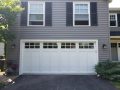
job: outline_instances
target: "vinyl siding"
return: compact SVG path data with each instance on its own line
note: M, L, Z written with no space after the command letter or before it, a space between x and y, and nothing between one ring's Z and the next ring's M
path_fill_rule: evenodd
M108 14L109 14L108 7L108 1L106 0L84 0L86 1L97 2L98 6L98 26L82 26L80 27L66 26L66 2L70 2L75 1L76 0L44 0L52 3L52 26L20 26L20 15L18 15L17 21L15 26L11 27L11 30L16 33L17 33L17 40L16 45L17 43L15 50L11 53L10 51L8 58L10 60L17 60L18 63L19 61L20 44L19 43L20 39L79 39L98 39L99 45L99 60L101 61L110 59L110 48L109 35L110 35L109 31L109 27ZM102 46L103 44L107 44L108 48L104 50L103 51ZM83 1L81 0L77 0L76 1ZM22 0L25 1L29 1L27 0ZM40 0L36 0L38 1ZM10 50L12 50L11 48Z

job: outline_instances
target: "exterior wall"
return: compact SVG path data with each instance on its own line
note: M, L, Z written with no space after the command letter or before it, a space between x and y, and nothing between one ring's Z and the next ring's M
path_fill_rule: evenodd
M52 26L44 26L46 27L40 26L20 26L20 13L18 16L17 20L16 25L15 25L10 29L15 33L16 33L17 38L16 39L13 43L17 44L16 45L16 46L13 50L10 46L9 49L10 53L9 51L8 59L11 60L16 61L14 62L19 63L20 45L20 39L79 39L98 39L99 45L99 60L101 61L110 59L110 43L109 36L110 36L108 24L109 23L108 16L109 13L108 8L108 1L106 0L84 0L87 1L98 2L98 26L82 26L80 27L66 26L66 2L76 1L74 0L46 0L44 1L52 2ZM102 45L105 44L108 46L107 49L102 49ZM81 0L75 0L78 1L83 1ZM29 1L27 0L22 0L25 1ZM36 0L38 1L40 0ZM43 1L45 0L41 0Z

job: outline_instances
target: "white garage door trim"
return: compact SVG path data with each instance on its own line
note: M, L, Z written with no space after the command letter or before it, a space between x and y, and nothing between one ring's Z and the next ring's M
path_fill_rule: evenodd
M79 42L95 42L95 48L97 55L97 59L96 60L98 63L98 40L89 40L91 39L85 40L87 39L83 40L47 40L43 39L45 40L35 39L24 39L20 40L20 61L19 65L20 63L19 67L20 65L19 69L19 73L20 75L23 74L22 69L23 65L22 67L23 63L22 65L23 59L23 53L24 49L23 51L24 47L24 43L27 42L76 42L74 43ZM56 74L58 73L53 73ZM63 74L65 74L64 72ZM79 72L78 74L80 74ZM89 73L89 72L88 71L88 73ZM49 73L48 72L48 74L49 74ZM71 74L72 74L72 73L71 72ZM94 74L95 74L95 73L94 72Z

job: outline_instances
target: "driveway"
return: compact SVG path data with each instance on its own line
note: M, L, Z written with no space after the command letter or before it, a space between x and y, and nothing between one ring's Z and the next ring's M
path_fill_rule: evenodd
M14 84L10 85L3 89L4 90L118 90L113 86L112 85L112 84L107 81L99 79L95 76L90 76L74 75L34 75L24 76L25 75L21 76L16 79Z

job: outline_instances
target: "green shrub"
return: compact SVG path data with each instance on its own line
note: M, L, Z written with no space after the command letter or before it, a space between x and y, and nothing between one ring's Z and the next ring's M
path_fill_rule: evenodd
M119 82L120 78L120 63L116 62L107 61L103 62L99 62L95 67L96 73L101 77L105 79L114 80L118 80Z
M1 83L0 81L0 90L5 86L5 83Z

